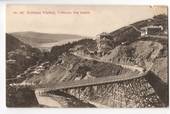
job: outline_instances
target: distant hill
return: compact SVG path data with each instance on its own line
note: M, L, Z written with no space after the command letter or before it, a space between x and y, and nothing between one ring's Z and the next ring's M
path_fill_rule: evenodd
M82 39L82 36L71 34L53 34L45 33L33 32L27 31L29 32L14 32L9 34L15 37L21 41L32 46L33 47L41 47L39 48L49 47L50 42L51 43L55 43L61 41L71 40L76 39L74 40L78 39ZM46 43L47 45L47 46L45 45ZM44 47L41 46L43 45Z

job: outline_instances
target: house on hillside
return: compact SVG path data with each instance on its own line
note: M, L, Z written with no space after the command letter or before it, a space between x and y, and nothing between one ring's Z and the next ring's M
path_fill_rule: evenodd
M108 39L112 38L111 34L109 33L103 32L99 35L100 39Z
M98 52L97 50L98 53L105 52L106 52L111 48L109 44L111 41L110 39L112 38L111 34L109 33L104 32L98 35L97 36L97 44ZM103 55L103 54L102 53L102 55Z
M142 27L141 30L141 36L148 35L156 35L161 33L164 29L161 25L157 26L149 25L151 26Z

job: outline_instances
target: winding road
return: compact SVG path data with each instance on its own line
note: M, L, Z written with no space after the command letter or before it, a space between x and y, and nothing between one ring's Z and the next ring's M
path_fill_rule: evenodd
M116 65L121 66L121 67L129 69L129 70L136 71L136 70L140 72L141 73L145 72L144 71L144 68L140 67L136 65L135 66L120 64L116 64L114 63ZM71 53L74 55L83 59L92 60L105 63L109 63L113 64L113 63L109 62L99 59L91 58L92 57L83 56L75 53Z

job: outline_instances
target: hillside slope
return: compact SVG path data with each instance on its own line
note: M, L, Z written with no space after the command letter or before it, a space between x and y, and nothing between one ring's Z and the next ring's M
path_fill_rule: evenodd
M14 37L8 34L6 34L6 60L7 68L6 66L7 74L7 78L16 77L17 74L19 74L25 70L30 66L34 65L39 60L41 56L41 54L40 50L36 49L37 48L32 48L32 47L26 44L25 44Z
M56 84L57 82L66 81L76 80L79 79L79 80L84 78L88 75L90 75L94 78L101 77L123 74L123 73L130 72L128 69L125 69L120 66L112 64L99 62L97 61L92 60L88 60L81 58L78 57L72 54L65 54L67 55L62 55L59 60L54 63L48 70L38 76L36 75L24 81L31 83L42 84L42 85L51 84Z
M129 34L136 34L140 32L134 30L132 26L126 27L121 28L115 31L110 33L112 35L111 36L107 42L103 42L108 46L108 42L112 42L113 46L108 51L108 48L106 53L105 49L106 50L104 47L102 50L103 55L101 57L102 60L109 61L115 63L134 65L136 65L141 66L147 70L151 70L160 78L166 83L168 83L168 73L167 69L168 63L167 59L168 55L168 35L163 31L167 31L168 28L167 23L167 17L164 15L160 15L153 17L153 19L150 19L137 22L133 24L132 25L139 29L142 27L151 26L160 26L160 25L164 27L164 30L156 35L146 36L140 36L140 34L133 38L134 37L129 36ZM116 42L116 43L113 42L117 41Z

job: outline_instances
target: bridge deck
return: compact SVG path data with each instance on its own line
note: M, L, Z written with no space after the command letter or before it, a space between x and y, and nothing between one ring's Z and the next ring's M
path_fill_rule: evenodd
M139 74L135 73L131 73L119 75L113 76L102 77L93 79L80 80L72 81L65 82L61 82L54 84L40 85L35 88L39 89L43 89L45 91L55 90L64 89L78 88L79 87L91 86L103 84L117 82L129 80L142 77L145 76L146 76L147 72Z

